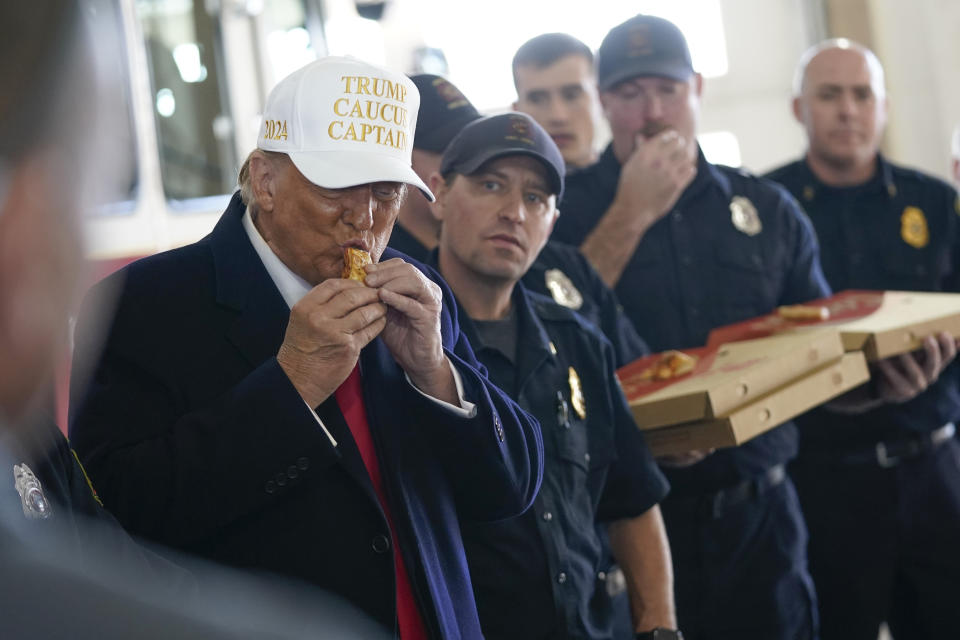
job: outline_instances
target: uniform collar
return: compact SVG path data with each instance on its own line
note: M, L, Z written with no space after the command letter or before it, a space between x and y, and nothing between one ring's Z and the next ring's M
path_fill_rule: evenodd
M892 165L888 162L882 154L877 153L878 169L878 173L881 178L881 185L883 189L887 194L889 198L893 198L897 196L898 188L894 181Z
M517 349L516 360L518 365L524 361L524 353L531 351L541 351L552 355L553 351L551 342L545 329L537 316L534 303L530 299L532 294L525 289L521 282L517 282L511 295L511 301L517 320ZM458 314L461 328L472 344L482 344L479 339L474 322L460 305L458 300ZM436 250L432 256L436 257Z
M697 196L705 189L711 186L718 188L722 193L725 200L730 200L733 195L730 179L725 175L714 165L707 161L702 150L698 145L697 173L690 185L685 189L678 202L682 204Z
M825 184L815 175L805 157L799 161L802 187L799 196L802 201L811 202L815 200L821 195L827 193L833 194L842 193L864 193L879 192L892 199L898 195L898 188L894 180L892 167L882 154L877 153L877 169L873 176L864 183L847 187L836 187Z
M512 301L517 317L517 338L516 371L515 383L518 395L522 393L527 384L543 362L556 357L556 349L549 337L537 313L536 303L532 299L534 295L526 290L522 283L518 281L515 286L512 296Z
M290 270L273 251L266 242L254 224L249 208L247 208L242 219L244 229L253 247L266 270L290 309L313 288L302 278Z
M584 173L591 171L595 174L606 191L615 192L617 187L622 166L614 154L612 141L601 155L597 163L590 168L582 170Z
M538 316L541 302L538 295L528 291L519 280L515 285L511 298L517 319L517 350L516 359L518 370L516 379L520 389L523 382L532 369L545 357L555 357L556 349ZM457 300L458 318L461 329L471 344L476 345L481 344L473 321ZM429 254L425 263L439 271L439 251L436 247ZM543 297L543 301L549 300Z

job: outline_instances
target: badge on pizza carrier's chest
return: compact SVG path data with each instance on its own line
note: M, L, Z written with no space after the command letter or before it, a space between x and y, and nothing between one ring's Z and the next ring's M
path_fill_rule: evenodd
M731 221L736 229L749 236L754 236L758 234L762 231L762 224L755 206L749 199L743 196L736 196L731 199L729 207L731 212Z
M920 208L912 206L906 206L901 215L901 238L909 245L918 249L924 248L929 242L929 228L924 213Z

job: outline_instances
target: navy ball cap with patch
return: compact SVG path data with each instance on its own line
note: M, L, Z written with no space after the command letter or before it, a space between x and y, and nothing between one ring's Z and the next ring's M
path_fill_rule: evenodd
M467 124L481 117L478 111L457 87L443 77L430 74L420 74L409 77L417 87L420 94L420 104L414 140L414 148L441 154L454 136Z
M541 161L546 169L551 189L560 202L563 193L565 165L562 155L555 143L542 127L526 113L510 112L476 120L467 125L450 143L443 155L440 172L444 176L454 173L470 176L490 160L511 155L528 155Z
M596 59L598 84L601 91L609 91L621 82L637 77L664 77L683 82L687 81L694 73L690 54L685 38L677 26L662 18L642 14L633 17L610 30L600 46Z

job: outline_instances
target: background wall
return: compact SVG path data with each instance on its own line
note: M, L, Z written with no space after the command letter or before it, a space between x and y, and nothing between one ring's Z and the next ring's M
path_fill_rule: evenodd
M742 165L759 173L802 155L805 144L803 133L791 115L791 84L796 62L805 48L827 37L849 37L874 49L886 67L891 116L884 149L893 159L948 179L950 133L960 119L960 0L718 0L726 45L727 73L706 79L700 133L728 131L737 137ZM480 90L491 77L508 83L509 61L519 43L534 34L554 30L570 31L595 48L607 29L633 13L646 10L673 19L685 30L694 50L712 25L703 23L702 14L710 4L704 0L635 0L629 1L595 0L588 10L577 0L524 0L520 3L487 2L481 5L471 0L389 0L381 25L386 53L381 62L409 72L410 51L420 44L447 50L451 79L485 112L508 109L513 89ZM352 5L354 0L324 0L327 6ZM455 44L471 41L467 59Z
M847 37L873 48L885 67L890 111L883 151L893 159L949 180L950 137L954 127L960 123L960 2L954 0L816 0L722 0L731 73L706 84L702 130L727 129L734 132L740 141L743 165L760 172L799 156L805 145L802 132L790 113L791 83L795 62L806 46L828 37Z
M910 2L895 0L868 0L864 16L850 15L849 21L866 22L869 26L873 48L885 66L890 107L890 117L884 149L893 159L949 179L950 133L960 121L960 3L956 0L914 0ZM847 22L837 19L834 29L845 29ZM842 0L833 0L833 4L840 6L847 4Z
M804 148L803 132L793 119L790 107L792 76L797 59L810 43L820 39L810 23L816 20L809 10L813 3L806 0L723 0L722 6L729 60L729 72L725 76L705 81L700 131L705 132L720 130L732 131L739 140L743 165L758 173L798 157Z

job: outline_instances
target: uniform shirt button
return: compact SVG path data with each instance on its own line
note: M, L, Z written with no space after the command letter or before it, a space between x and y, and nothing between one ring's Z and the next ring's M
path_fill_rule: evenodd
M558 584L564 584L567 580L567 576L565 572L560 572L557 577L557 580Z
M679 210L675 210L672 215L672 218L677 222L681 222L683 218L682 214Z
M548 522L552 521L553 517L553 515L551 512L547 511L547 512L543 513L542 518L544 521Z
M693 261L692 257L689 255L682 255L680 259L682 264L685 266L689 266L692 265Z
M296 464L299 470L306 471L309 467L309 461L307 457L302 457L297 460Z
M390 542L386 535L380 534L373 538L372 543L372 548L375 553L381 554L385 553L389 550L390 546Z
M589 464L590 463L591 457L589 453L585 453L584 455L584 459L587 464Z
M607 576L606 572L602 571L598 571L597 576L598 580L602 581L606 581Z
M287 474L288 478L293 479L297 478L299 474L299 469L294 465L288 466Z
M276 476L275 481L278 486L282 487L287 484L288 480L287 476L283 473L278 473Z
M266 493L271 494L275 493L276 489L276 485L274 481L270 480L272 481L267 481L265 488Z

